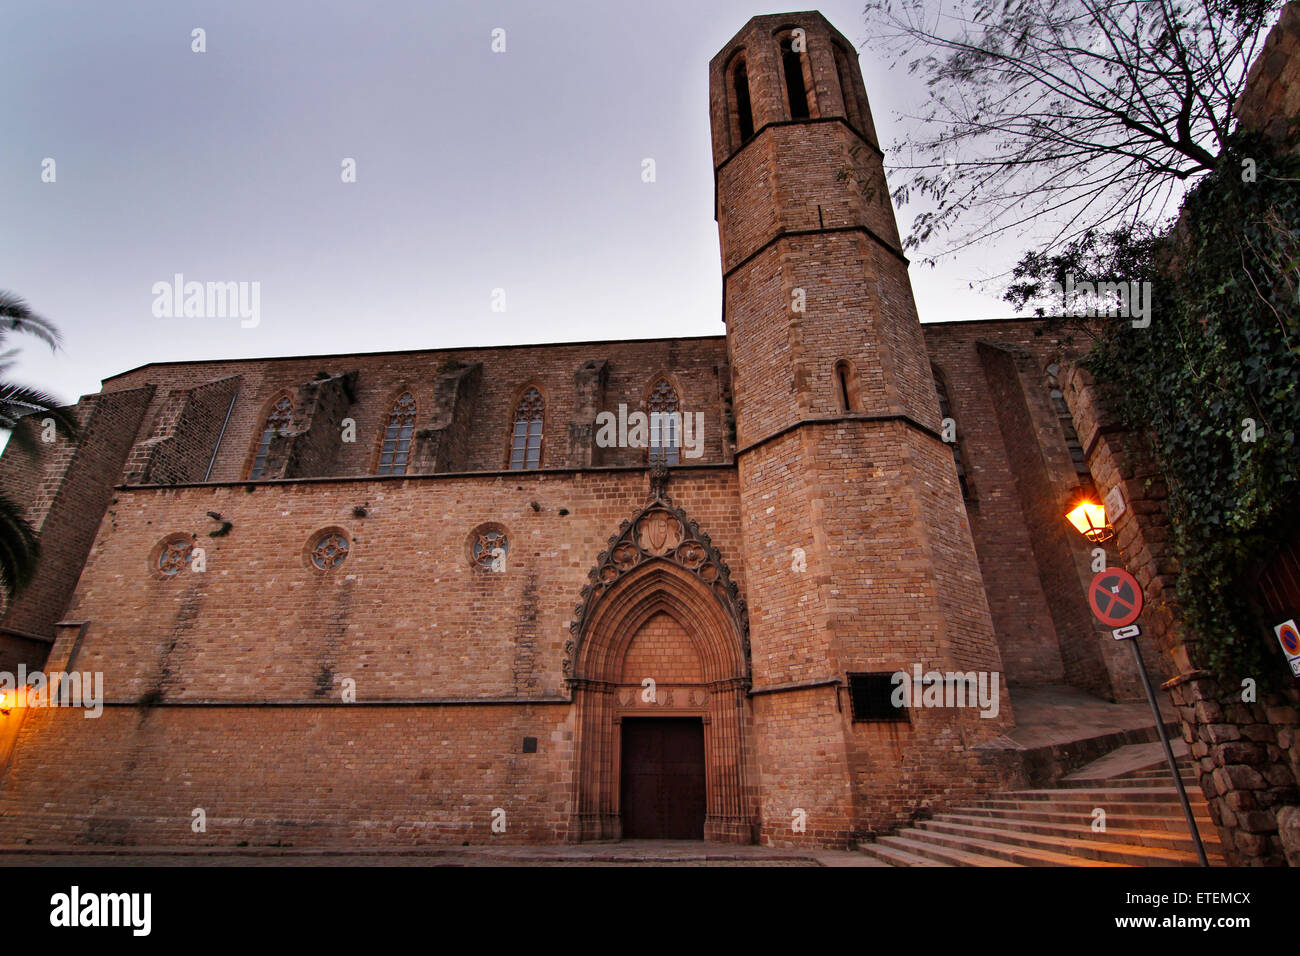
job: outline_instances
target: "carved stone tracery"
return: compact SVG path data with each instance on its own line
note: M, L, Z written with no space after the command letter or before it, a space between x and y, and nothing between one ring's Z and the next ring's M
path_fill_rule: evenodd
M634 518L622 522L617 533L610 537L607 548L598 555L596 566L588 573L589 583L583 587L570 627L572 638L564 647L563 671L566 677L572 676L572 662L583 641L586 623L594 606L626 573L656 561L666 561L685 569L704 583L722 605L736 626L743 644L747 673L750 648L747 606L730 574L730 569L712 543L708 534L663 492L663 482L652 482L654 492L650 500Z

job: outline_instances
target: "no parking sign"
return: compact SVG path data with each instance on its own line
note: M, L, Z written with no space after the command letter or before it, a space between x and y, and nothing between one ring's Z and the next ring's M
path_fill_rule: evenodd
M1273 627L1294 676L1300 676L1300 632L1295 619L1289 619Z
M1106 626L1112 628L1125 628L1136 621L1142 610L1143 597L1141 588L1133 575L1121 568L1111 568L1098 573L1093 579L1089 591L1089 603L1095 617Z

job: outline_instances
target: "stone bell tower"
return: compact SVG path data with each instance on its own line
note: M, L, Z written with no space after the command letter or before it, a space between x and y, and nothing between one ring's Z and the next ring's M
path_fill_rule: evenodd
M978 746L1011 725L1000 659L950 445L941 441L939 407L855 48L816 11L755 17L710 62L711 122L728 347L732 372L747 593L750 597L751 648L762 840L777 843L841 843L867 831L905 823L916 811L998 786L997 773ZM889 707L892 673L922 671L997 673L998 714L983 718L975 707Z

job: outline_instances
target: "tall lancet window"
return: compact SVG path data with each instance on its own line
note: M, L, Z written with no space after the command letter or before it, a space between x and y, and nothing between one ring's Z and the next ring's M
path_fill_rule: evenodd
M510 470L536 469L540 467L540 457L544 412L544 402L538 389L531 387L525 391L518 404L516 409L511 451Z
M806 119L810 117L809 105L803 69L803 57L801 52L794 49L792 36L781 40L782 60L791 118L792 120Z
M650 418L649 464L678 465L682 437L680 431L682 425L677 392L666 379L660 379L653 387L647 404Z
M742 58L736 65L733 71L733 82L737 113L740 140L742 144L754 135L754 126L747 69L745 62Z
M416 401L410 393L406 392L399 397L390 412L382 440L377 471L378 475L405 475L408 466L411 440L417 411Z
M293 406L291 399L285 394L275 402L268 416L255 453L249 476L250 481L262 478L272 439L281 431L288 426L292 420Z
M860 132L864 127L861 110L856 88L853 79L853 68L848 55L839 44L835 42L833 49L835 62L847 119L852 126Z
M846 360L841 360L836 363L835 374L842 411L849 412L860 411L859 384L856 372L852 364Z

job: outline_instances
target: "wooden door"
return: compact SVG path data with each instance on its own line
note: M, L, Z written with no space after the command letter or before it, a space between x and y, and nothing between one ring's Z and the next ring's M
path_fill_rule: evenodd
M622 722L622 770L621 803L623 834L625 839L703 839L706 808L705 755L702 719L698 718L624 718Z

